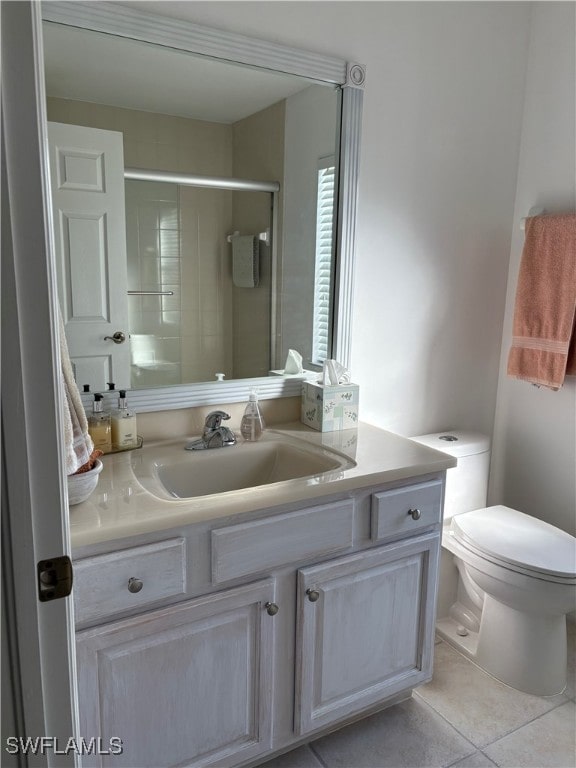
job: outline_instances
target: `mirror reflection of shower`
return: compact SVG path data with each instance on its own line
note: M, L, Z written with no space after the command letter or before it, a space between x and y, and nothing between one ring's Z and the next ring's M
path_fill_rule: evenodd
M223 373L227 379L248 376L267 376L271 366L272 249L256 234L272 230L272 197L271 193L190 186L156 181L125 179L129 325L131 353L131 387L136 389L177 384L184 382L214 380L216 373ZM259 280L254 282L235 281L234 262L238 270L240 249L248 239L254 237L255 247L254 258ZM241 233L237 239L228 237L233 232Z

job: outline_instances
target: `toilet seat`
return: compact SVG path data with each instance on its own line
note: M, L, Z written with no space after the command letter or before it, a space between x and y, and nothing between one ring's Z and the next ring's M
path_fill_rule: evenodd
M567 584L576 584L576 539L569 534L549 524L506 506L498 505L453 516L451 524L451 533L459 544L479 556L509 570L546 581Z

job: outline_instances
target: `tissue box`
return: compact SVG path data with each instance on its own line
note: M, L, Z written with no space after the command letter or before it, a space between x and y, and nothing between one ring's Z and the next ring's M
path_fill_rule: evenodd
M358 420L359 386L354 384L332 385L324 385L304 381L302 391L301 414L301 422L317 431L327 432L353 428L357 426Z

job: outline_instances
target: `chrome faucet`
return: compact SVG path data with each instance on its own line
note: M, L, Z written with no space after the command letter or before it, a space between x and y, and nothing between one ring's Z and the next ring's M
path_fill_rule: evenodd
M192 441L185 446L185 450L201 450L218 448L235 445L236 443L236 437L233 431L227 427L221 424L222 420L226 420L230 419L230 415L222 410L210 412L206 418L202 437Z

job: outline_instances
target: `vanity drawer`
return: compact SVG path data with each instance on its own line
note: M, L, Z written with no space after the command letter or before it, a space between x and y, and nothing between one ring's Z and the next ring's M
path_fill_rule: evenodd
M424 482L380 492L373 493L371 503L371 537L375 542L401 533L410 533L416 530L439 523L441 519L442 507L442 489L443 485L441 480L433 480L428 482Z
M186 590L185 538L176 538L154 544L126 549L103 555L85 558L74 562L74 585L73 589L76 623L83 623L102 618L135 608L146 607L163 599L183 594Z
M212 581L217 584L231 579L261 572L267 572L275 568L312 557L322 556L348 549L353 543L354 500L349 499L252 522L230 526L212 531L211 553L212 561Z

